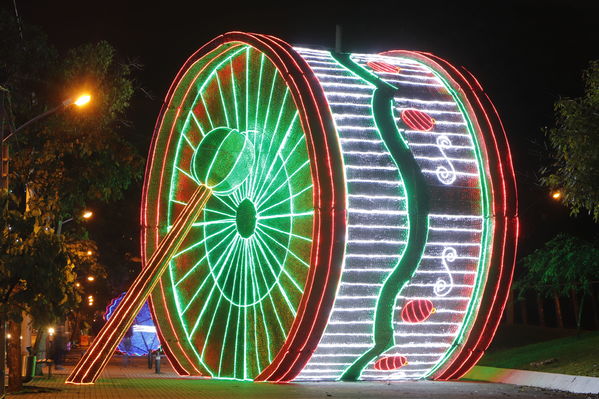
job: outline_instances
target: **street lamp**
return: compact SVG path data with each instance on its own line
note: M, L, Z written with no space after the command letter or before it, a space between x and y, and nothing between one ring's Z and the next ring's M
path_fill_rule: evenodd
M14 130L4 137L4 131L0 132L2 134L1 151L1 172L2 180L0 183L0 188L5 188L8 192L9 160L8 144L4 144L13 136L23 129L37 121L66 108L72 105L74 105L79 108L83 107L91 101L91 95L87 93L80 94L81 95L67 99L57 106L29 120Z
M91 96L86 93L75 97L67 99L57 106L29 120L13 131L8 135L2 139L2 143L6 142L8 139L26 127L37 121L68 107L74 105L80 108L86 105L91 101Z
M0 188L9 191L9 150L7 140L25 128L36 122L68 107L73 105L79 108L84 106L91 101L91 97L88 93L84 93L79 96L67 99L57 106L29 120L11 132L6 136L4 136L4 131L0 131L2 139L0 143ZM0 334L0 397L4 397L5 391L4 383L6 359L6 338L5 334ZM6 315L2 313L0 316L0 324L2 331L6 331ZM0 87L1 90L8 91L2 87ZM59 231L62 225L63 224L59 224ZM53 333L54 329L50 329L52 332Z
M551 195L552 198L556 200L559 200L560 199L562 195L560 191L554 191Z
M62 226L65 224L73 220L74 218L72 217L65 220L61 220L58 222L57 235L61 236ZM82 219L88 220L93 216L93 212L89 210L85 210L81 215Z

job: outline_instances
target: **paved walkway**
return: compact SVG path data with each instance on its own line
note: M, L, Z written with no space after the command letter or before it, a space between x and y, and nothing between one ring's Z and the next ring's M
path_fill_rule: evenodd
M358 399L391 398L414 399L429 398L452 399L485 399L489 398L530 399L534 398L553 399L595 398L595 396L573 394L512 385L468 382L433 382L427 381L383 383L338 383L302 383L280 384L255 383L232 381L216 381L199 378L178 377L167 364L163 366L163 374L158 375L148 369L145 359L134 359L127 368L123 358L114 358L100 380L94 385L81 386L65 385L64 381L71 367L53 373L52 377L37 377L30 383L25 385L30 389L39 388L48 392L28 393L8 396L9 398L20 399L34 398L39 399L55 398L84 399L146 399L233 398L282 398L286 399L335 398Z

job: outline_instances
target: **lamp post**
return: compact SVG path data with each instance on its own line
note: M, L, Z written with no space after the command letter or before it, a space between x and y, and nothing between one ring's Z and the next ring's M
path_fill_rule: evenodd
M0 190L9 190L9 150L7 140L34 123L51 115L57 112L65 109L71 106L82 107L91 101L91 97L87 92L76 97L70 98L64 101L55 107L40 114L24 123L4 137L4 131L0 132L2 135L2 140L0 144L1 163L0 184ZM7 321L6 308L0 309L0 399L5 398L6 394L5 379L6 355Z
M74 105L81 108L91 101L91 96L87 93L80 95L77 97L70 98L53 108L31 119L20 126L16 129L9 133L6 137L2 136L1 150L2 158L2 169L1 173L2 179L2 188L8 190L9 162L9 155L8 146L5 142L20 131L32 124L50 115Z
M56 232L58 236L60 236L62 231L62 226L67 223L73 220L75 218L73 217L72 217L65 220L61 220L58 222L58 226ZM84 210L80 217L84 219L84 220L88 220L93 216L93 212L89 210Z

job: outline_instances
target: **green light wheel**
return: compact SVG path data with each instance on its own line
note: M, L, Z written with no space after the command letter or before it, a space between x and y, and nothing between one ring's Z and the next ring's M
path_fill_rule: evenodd
M145 256L149 256L201 181L210 185L210 177L243 183L216 186L202 214L172 260L159 288L152 294L152 305L162 341L171 361L179 373L238 379L277 379L288 371L308 344L309 332L322 330L327 319L320 311L320 304L331 301L338 276L330 271L340 269L339 249L334 240L343 232L335 230L333 208L344 196L333 189L340 178L331 173L331 157L326 154L339 149L327 141L333 133L316 116L324 100L316 96L301 98L311 87L311 82L303 81L300 65L291 70L285 65L293 65L292 55L269 38L230 33L225 40L217 39L198 51L185 65L170 90L158 122L144 188L142 218L143 225L142 243ZM198 149L203 139L205 148L210 147L218 162L213 162ZM239 155L254 154L251 161Z

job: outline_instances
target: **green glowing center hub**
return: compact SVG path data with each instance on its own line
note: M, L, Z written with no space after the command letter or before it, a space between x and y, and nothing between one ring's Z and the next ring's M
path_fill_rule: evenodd
M240 202L238 206L236 214L236 226L239 233L243 238L248 238L254 234L256 228L257 214L256 209L252 201L247 198Z

